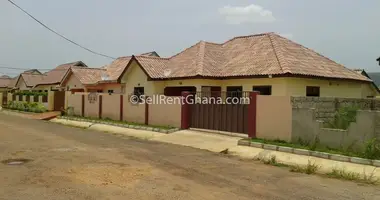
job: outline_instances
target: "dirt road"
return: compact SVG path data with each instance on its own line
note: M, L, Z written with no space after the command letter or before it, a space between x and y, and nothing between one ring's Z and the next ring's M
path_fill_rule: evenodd
M30 200L51 199L57 200L80 199L123 199L188 200L216 199L221 200L260 200L329 199L333 200L346 199L380 199L380 187L359 185L354 183L300 174L291 173L286 169L263 165L252 161L244 161L204 151L186 147L127 138L91 131L63 126L47 122L27 119L0 114L0 160L15 158L31 159L31 161L21 165L10 165L0 164L0 199L26 199Z

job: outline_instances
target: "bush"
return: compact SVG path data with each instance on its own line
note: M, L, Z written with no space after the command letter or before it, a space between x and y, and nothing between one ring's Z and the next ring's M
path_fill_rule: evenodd
M16 92L15 95L26 96L47 96L48 94L47 92L43 92L29 91L19 91L21 92Z
M47 110L43 104L35 102L30 103L28 102L20 102L12 101L8 103L7 108L9 109L22 111L29 112L42 113L47 111Z
M347 130L351 122L355 122L356 120L356 118L357 112L359 108L354 106L355 107L350 107L346 106L348 107L342 107L338 109L334 116L334 119L327 123L326 125L328 128L341 129Z

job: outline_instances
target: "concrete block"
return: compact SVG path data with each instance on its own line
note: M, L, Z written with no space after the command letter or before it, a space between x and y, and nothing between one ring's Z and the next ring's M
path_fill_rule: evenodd
M149 131L153 131L153 128L151 127L147 127L147 129L145 130Z
M129 124L123 124L123 127L128 128L129 128Z
M311 151L310 154L312 156L321 158L328 159L330 158L330 154L328 153L315 151Z
M252 142L250 144L251 147L259 148L263 148L263 144L262 143Z
M278 151L283 152L289 153L293 153L294 152L294 148L288 147L286 147L278 146Z
M250 143L252 143L248 140L242 139L238 141L238 145L243 146L250 146Z
M279 146L267 144L264 144L263 147L264 149L269 150L277 151L278 147Z
M305 149L294 149L294 154L303 155L310 156L310 151Z
M162 133L163 133L167 134L168 132L168 130L162 129L161 128L159 132Z
M380 160L372 160L372 164L377 167L380 167Z
M330 157L331 160L339 161L344 162L350 162L350 157L341 155L333 154L331 154Z
M129 125L130 130L131 129L134 129L136 127L133 125Z
M351 158L351 162L353 163L367 165L372 165L372 160L362 158L352 157Z

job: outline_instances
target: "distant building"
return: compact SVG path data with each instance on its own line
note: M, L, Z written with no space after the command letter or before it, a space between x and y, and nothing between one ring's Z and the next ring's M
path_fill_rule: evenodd
M380 56L377 60L379 63L380 66Z

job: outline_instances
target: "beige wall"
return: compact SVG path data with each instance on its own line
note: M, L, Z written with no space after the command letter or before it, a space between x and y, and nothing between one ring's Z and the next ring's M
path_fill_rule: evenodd
M221 86L222 91L226 91L227 86L242 86L244 91L252 91L252 87L255 86L272 85L272 96L306 96L306 86L320 86L320 97L340 97L361 98L365 98L368 96L376 96L380 94L372 87L371 83L367 83L342 80L325 80L301 78L293 78L289 77L285 78L264 78L242 79L217 80L199 79L188 79L164 81L148 81L148 78L141 68L134 62L133 62L122 79L122 83L126 83L126 93L129 94L133 93L134 87L144 87L145 93L146 95L159 94L163 93L165 87L174 86L196 86L197 91L201 91L202 86Z
M108 118L115 120L120 120L120 95L116 94L112 95L106 94L104 94L102 98L102 117L103 119Z
M159 93L163 93L162 87L160 87L161 83L157 83L152 81L148 81L147 77L145 74L137 64L134 60L130 66L127 70L123 77L121 81L122 84L125 84L126 89L125 94L132 94L134 90L134 87L144 87L145 93L146 95L150 95Z
M84 100L85 104L84 109L85 110L84 113L85 117L99 118L99 95L97 95L96 101L92 102L91 103L88 99L88 95L85 95L85 99Z
M297 143L300 139L305 142L314 143L317 137L319 141L319 145L331 148L342 149L352 148L355 150L361 151L365 149L365 144L370 140L374 138L380 139L380 129L378 129L380 122L380 111L357 111L356 122L352 122L346 130L323 128L323 123L315 120L315 109L295 108L293 110L293 120L292 127L293 131L292 140Z
M71 74L67 81L64 85L65 89L68 87L69 87L69 90L74 89L84 89L84 87L77 77L75 75Z
M31 89L27 87L25 83L23 78L21 76L16 86L18 88L20 89L18 90L29 90Z
M82 113L82 94L77 94L66 93L67 99L67 107L73 107L74 116L75 115L80 116Z
M157 104L150 104L149 107L149 117L148 121L150 125L168 126L177 127L181 127L181 104L158 104L161 102L157 102ZM170 101L166 101L164 102L168 102ZM181 102L177 102L175 103L179 103Z
M123 115L124 121L135 123L144 124L145 122L145 104L133 104L127 99L129 98L124 98Z
M282 96L263 96L259 95L257 99L257 120L256 124L257 126L257 138L266 139L278 139L287 141L291 141L292 123L292 109L290 101L290 97L286 96L280 97Z
M340 97L361 98L365 98L368 96L376 96L378 95L376 91L371 85L370 83L366 83L350 81L336 80L332 81L324 80L313 79L297 78L287 78L287 91L288 89L287 95L296 96L306 96L306 86L320 86L320 97Z

